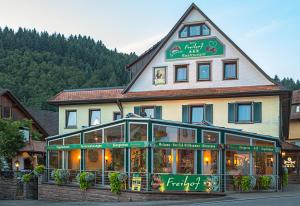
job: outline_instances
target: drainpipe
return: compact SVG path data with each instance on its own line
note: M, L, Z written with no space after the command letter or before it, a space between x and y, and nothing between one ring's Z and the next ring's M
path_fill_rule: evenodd
M122 104L118 98L116 102L116 103L120 111L121 115L122 119L123 117L123 108Z

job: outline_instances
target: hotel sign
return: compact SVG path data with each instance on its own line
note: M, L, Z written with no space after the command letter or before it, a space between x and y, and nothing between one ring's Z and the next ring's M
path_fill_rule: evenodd
M192 191L212 192L216 192L219 191L220 187L219 186L219 177L217 176L213 176L207 175L209 176L201 175L182 175L164 174L160 174L158 175L153 175L151 185L152 189L162 191L160 192L169 191L183 191L187 192Z
M284 166L288 168L295 168L296 161L292 161L292 158L290 157L288 157L287 160L284 160Z
M168 60L179 59L194 58L212 56L219 56L224 54L225 48L223 44L216 38L210 38L208 39L202 39L191 41L185 41L175 42L167 49L166 54L166 59Z

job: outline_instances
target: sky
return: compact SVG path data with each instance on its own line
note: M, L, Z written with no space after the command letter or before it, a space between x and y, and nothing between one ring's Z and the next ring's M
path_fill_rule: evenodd
M193 0L42 0L0 0L0 27L7 26L14 29L21 27L54 33L61 33L67 36L78 34L90 36L96 40L100 40L109 48L128 53L133 52L140 54L146 50L168 33L189 6L193 2L245 52L268 74L273 77L276 73L280 77L292 77L300 80L300 1L296 0Z

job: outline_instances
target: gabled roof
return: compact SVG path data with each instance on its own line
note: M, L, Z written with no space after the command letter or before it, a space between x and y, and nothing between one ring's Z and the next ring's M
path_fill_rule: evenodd
M134 62L127 66L127 69L130 70L134 71L135 75L128 85L127 86L122 93L126 93L131 87L154 58L161 49L168 41L171 37L176 31L182 23L186 17L190 14L193 9L196 9L220 34L224 36L224 38L228 40L233 46L236 49L264 76L271 82L277 85L277 83L269 76L241 49L215 24L211 21L209 17L205 15L203 11L198 8L193 2L191 5L167 35L166 37L165 37L159 42L150 49L143 54L136 60Z
M12 101L16 102L15 103L19 108L27 117L28 119L32 119L33 120L36 127L37 127L44 137L48 136L49 135L46 130L42 127L38 120L26 109L18 99L14 96L10 90L6 89L0 89L0 96L4 95L8 95Z

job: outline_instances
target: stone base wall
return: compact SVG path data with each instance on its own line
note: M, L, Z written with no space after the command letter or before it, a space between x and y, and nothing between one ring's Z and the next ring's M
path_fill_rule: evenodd
M119 195L115 195L109 189L92 188L85 191L80 190L79 186L74 186L70 185L64 186L58 186L52 183L43 183L39 185L39 200L44 200L67 201L84 201L115 202L119 201L126 202L133 201L168 200L179 200L188 199L195 198L193 199L200 198L206 198L226 195L222 193L199 193L188 192L190 193L178 192L170 193L166 192L162 193L158 192L136 192L124 191Z
M12 200L17 199L17 179L14 177L8 177L0 176L0 200Z

